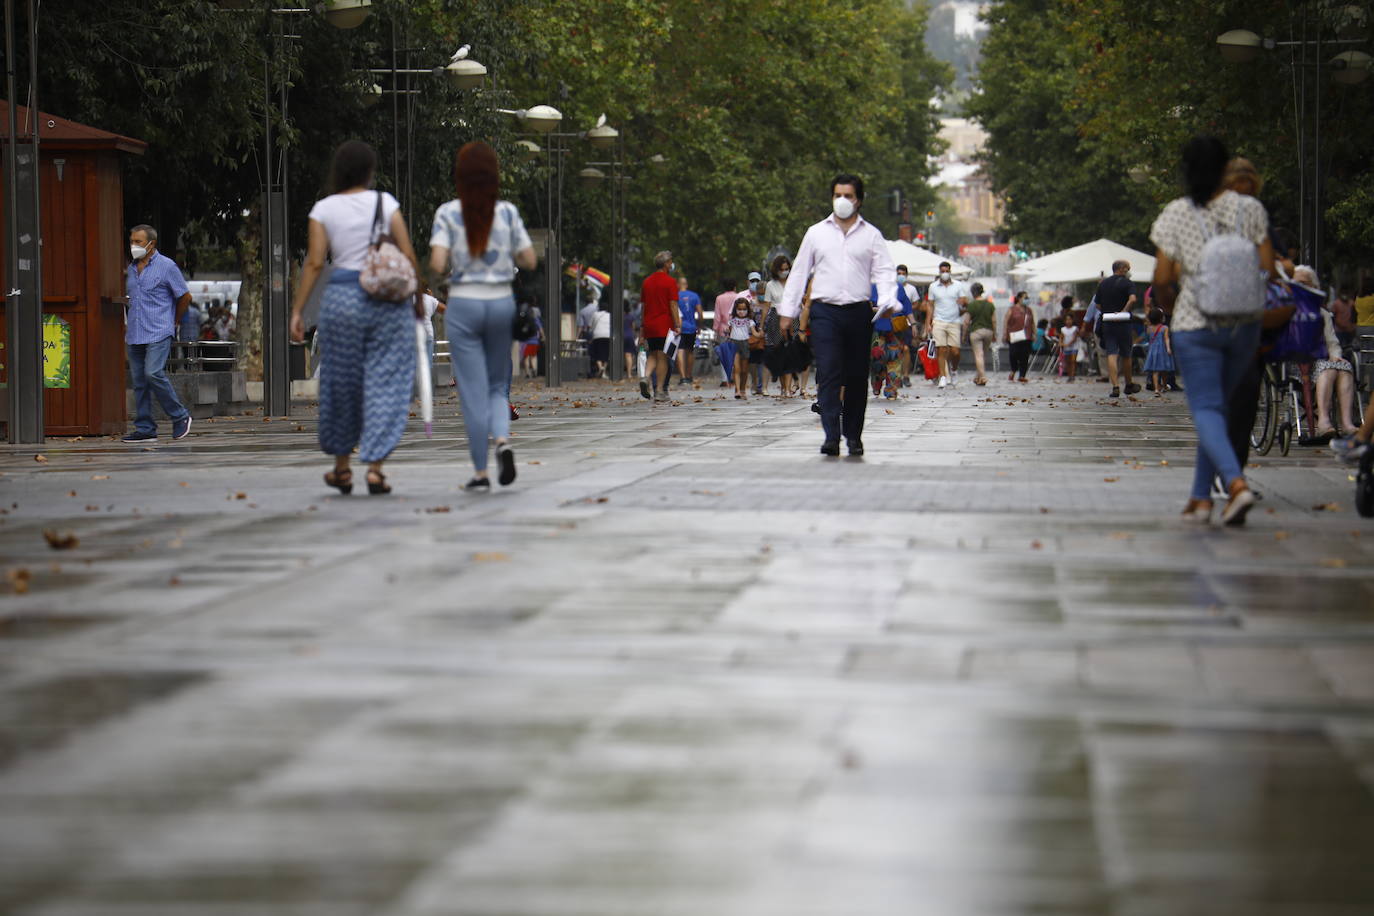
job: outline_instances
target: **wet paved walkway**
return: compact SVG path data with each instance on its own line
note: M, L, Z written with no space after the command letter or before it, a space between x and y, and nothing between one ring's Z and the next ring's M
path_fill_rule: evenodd
M465 496L461 428L445 418L431 442L410 434L392 465L393 497L330 496L308 418L199 420L189 440L143 449L100 439L0 451L0 913L22 916L972 916L999 914L1343 916L1374 911L1374 525L1355 516L1347 472L1314 450L1261 460L1249 473L1266 498L1243 531L1188 530L1174 520L1191 474L1191 439L1180 399L1107 403L1104 385L994 385L874 404L863 461L820 459L816 419L803 402L725 399L713 388L660 407L596 384L518 394L519 485L485 497ZM43 531L79 539L69 550L49 548Z

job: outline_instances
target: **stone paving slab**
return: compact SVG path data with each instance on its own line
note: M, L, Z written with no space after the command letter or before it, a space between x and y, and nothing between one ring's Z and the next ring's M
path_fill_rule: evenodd
M1217 914L1331 916L1374 911L1366 851L1374 847L1374 532L1353 510L1349 474L1315 449L1258 458L1248 472L1265 497L1245 530L1187 529L1174 519L1191 477L1191 435L1181 400L1105 400L1105 386L1038 383L939 393L923 386L872 406L863 460L820 458L818 424L805 401L735 400L707 387L655 406L606 383L516 388L518 486L482 497L461 493L466 445L452 399L441 399L435 438L410 433L392 462L393 497L338 496L320 486L313 415L198 420L190 439L142 448L99 439L0 449L0 913L40 916L692 914ZM69 550L50 549L43 531L79 539Z

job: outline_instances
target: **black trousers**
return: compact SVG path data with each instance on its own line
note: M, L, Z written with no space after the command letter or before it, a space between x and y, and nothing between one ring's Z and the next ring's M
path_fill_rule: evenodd
M1025 378L1028 370L1031 351L1031 344L1029 339L1009 344L1009 353L1011 365L1011 370L1013 374L1019 373L1019 378Z
M850 305L842 306L813 301L810 314L811 343L815 365L819 407L826 441L861 439L867 403L869 356L872 344L872 312L868 300ZM845 393L841 403L841 387Z
M1258 401L1262 384L1262 369L1259 360L1255 358L1247 369L1228 400L1228 437L1239 461L1243 473L1249 456L1251 432L1258 413Z

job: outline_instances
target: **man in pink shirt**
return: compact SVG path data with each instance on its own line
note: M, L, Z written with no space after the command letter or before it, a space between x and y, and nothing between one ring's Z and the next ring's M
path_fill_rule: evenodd
M820 452L827 456L838 456L841 434L847 440L849 456L861 456L864 450L861 438L867 401L867 384L874 315L869 291L876 287L878 317L897 309L895 267L880 231L859 215L865 193L862 178L841 173L831 181L832 215L808 228L800 247L778 308L782 333L786 335L799 313L808 278L812 279L810 329L824 439Z

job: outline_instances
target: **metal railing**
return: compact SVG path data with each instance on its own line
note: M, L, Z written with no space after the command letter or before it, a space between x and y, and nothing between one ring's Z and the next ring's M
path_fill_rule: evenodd
M170 371L200 372L205 371L231 371L237 367L238 341L174 341L167 365Z

